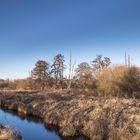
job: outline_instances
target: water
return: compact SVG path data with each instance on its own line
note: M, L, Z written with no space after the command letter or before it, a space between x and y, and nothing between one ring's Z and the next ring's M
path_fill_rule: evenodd
M0 110L0 124L8 125L7 124L11 127L11 128L19 130L24 139L25 140L62 140L62 138L59 138L61 137L57 135L54 131L50 131L47 129L45 127L40 121L33 121L33 120L22 117L19 117L15 115L4 111L5 110Z

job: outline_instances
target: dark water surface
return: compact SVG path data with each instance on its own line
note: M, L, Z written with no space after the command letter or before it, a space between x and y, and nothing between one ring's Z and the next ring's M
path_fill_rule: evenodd
M88 139L82 136L80 137L68 138L63 138L59 136L56 132L56 128L50 127L50 126L45 127L42 122L42 121L34 117L26 117L16 113L3 110L4 109L0 109L0 124L4 125L8 125L9 126L15 130L18 130L21 134L24 139L25 140L86 140Z
M45 127L41 122L29 119L23 117L23 118L17 116L13 114L12 114L0 109L0 124L8 125L7 124L11 127L11 128L19 130L24 139L25 140L62 140L62 138L59 138L61 137L57 135L54 131L50 131L45 128Z

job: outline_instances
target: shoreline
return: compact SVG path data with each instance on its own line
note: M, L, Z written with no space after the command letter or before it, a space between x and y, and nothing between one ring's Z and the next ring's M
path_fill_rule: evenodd
M6 126L0 125L0 140L10 140L8 139L17 140L23 140L22 137L19 132L12 129L8 126Z

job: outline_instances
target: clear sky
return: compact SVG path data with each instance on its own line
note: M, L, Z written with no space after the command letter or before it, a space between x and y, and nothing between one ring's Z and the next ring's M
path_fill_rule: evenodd
M39 59L47 60L51 63L54 55L61 53L65 55L67 61L71 50L73 57L77 63L84 61L90 62L95 58L96 54L102 54L111 58L113 64L120 64L124 63L124 57L125 51L131 55L133 64L140 65L140 0L0 0L0 78L22 78L28 76L29 72L34 66L35 62Z

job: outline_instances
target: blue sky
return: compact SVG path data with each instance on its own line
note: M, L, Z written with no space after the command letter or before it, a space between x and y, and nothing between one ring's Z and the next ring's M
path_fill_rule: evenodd
M66 60L66 65L71 50L73 57L77 63L84 61L90 62L95 58L96 54L102 54L111 58L113 64L120 64L124 63L124 57L125 51L131 55L133 64L140 65L140 60L139 62L140 54L140 1L138 0L0 0L0 78L21 78L25 77L29 75L29 71L33 68L35 63L38 59L42 59L47 60L51 63L55 54L60 53L65 54Z

